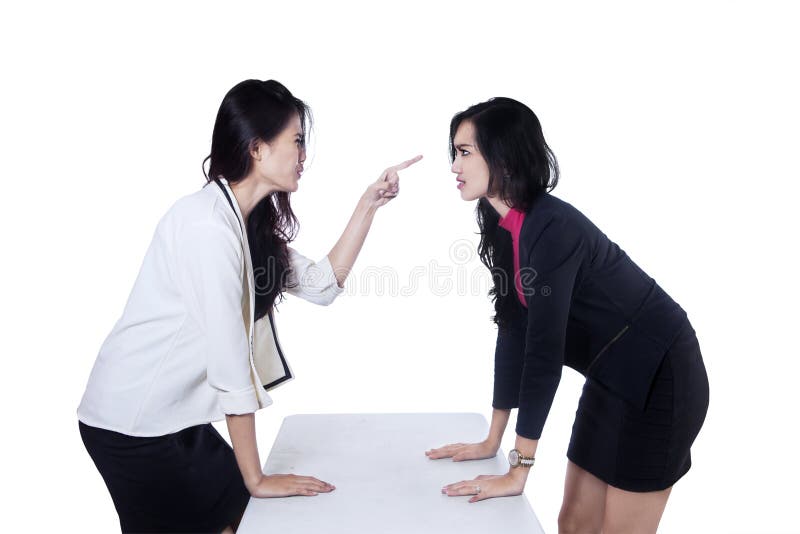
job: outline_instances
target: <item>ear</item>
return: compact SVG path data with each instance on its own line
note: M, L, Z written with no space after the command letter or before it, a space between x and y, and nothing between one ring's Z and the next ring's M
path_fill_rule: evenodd
M256 161L260 161L264 158L269 156L270 148L268 144L263 141L259 139L255 139L250 143L249 152L252 158Z

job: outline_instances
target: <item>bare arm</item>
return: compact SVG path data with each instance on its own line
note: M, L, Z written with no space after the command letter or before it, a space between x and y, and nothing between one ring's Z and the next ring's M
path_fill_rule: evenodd
M377 208L367 199L365 194L360 200L340 238L329 253L328 257L336 277L339 286L343 287L346 278L351 270L360 251L371 226Z
M314 496L321 492L327 493L335 489L335 486L312 477L287 474L264 475L262 471L257 446L254 413L242 415L226 415L226 420L238 466L242 475L246 487L253 497L282 497L294 495Z
M368 234L377 209L387 203L399 193L399 180L398 171L406 168L420 160L423 156L418 156L400 164L390 167L383 172L377 181L370 185L360 199L343 233L328 255L329 260L337 279L337 283L342 287L346 278L351 270Z
M530 439L517 435L515 447L524 457L535 457L535 454L538 447L538 439L536 440ZM532 468L518 467L516 468L510 468L508 474L509 477L517 481L524 488L528 475Z
M263 476L257 446L254 413L242 415L226 415L226 420L229 432L238 466L243 478L245 485L251 493L258 484Z
M510 416L510 409L500 409L494 408L493 410L490 428L489 435L486 441L493 445L496 450L499 449L500 444Z

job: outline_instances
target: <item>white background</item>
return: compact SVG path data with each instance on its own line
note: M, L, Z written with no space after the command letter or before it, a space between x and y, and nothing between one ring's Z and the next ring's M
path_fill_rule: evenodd
M209 151L214 116L225 91L244 78L277 79L312 106L316 119L313 150L293 205L303 227L294 245L306 255L321 259L337 239L362 191L385 167L422 152L426 159L401 175L401 196L380 210L344 296L325 309L288 297L277 314L281 338L298 378L274 393L275 404L256 416L263 462L284 416L299 413L474 411L490 416L494 332L485 290L489 279L466 243L476 243L473 204L461 202L447 158L449 117L468 106L499 94L520 99L537 113L562 167L562 182L554 193L582 210L688 311L701 343L711 382L711 404L706 423L693 449L694 467L673 489L660 532L796 532L797 462L798 285L797 148L799 138L798 19L787 2L526 2L261 3L26 3L24 7L5 5L0 12L2 192L2 360L3 442L4 530L110 532L119 527L112 502L79 437L75 412L99 346L119 316L159 218L176 199L202 186L201 161ZM525 490L546 531L554 532L563 489L566 450L582 379L566 368ZM437 268L450 268L450 290L430 287ZM395 272L397 287L365 280L369 272ZM485 282L481 289L458 288L458 276ZM414 267L425 273L415 288L408 285ZM502 446L513 446L513 418Z

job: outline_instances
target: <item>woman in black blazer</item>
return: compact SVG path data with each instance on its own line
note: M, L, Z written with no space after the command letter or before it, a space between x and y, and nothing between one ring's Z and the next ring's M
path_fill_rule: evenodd
M449 495L474 495L469 502L522 493L564 364L587 376L578 408L567 454L569 458L559 532L655 532L673 485L690 467L690 447L702 426L708 406L708 381L696 335L683 309L665 291L575 207L549 194L558 182L557 161L544 139L538 119L527 106L509 98L495 98L454 115L450 130L451 154L461 196L469 202L478 199L477 218L481 233L479 256L491 272L498 333L495 357L493 416L488 439L478 444L451 444L425 453L432 459L452 457L455 461L493 457L497 451L512 408L518 407L516 448L508 455L511 466L507 475L486 476L445 486L442 491Z

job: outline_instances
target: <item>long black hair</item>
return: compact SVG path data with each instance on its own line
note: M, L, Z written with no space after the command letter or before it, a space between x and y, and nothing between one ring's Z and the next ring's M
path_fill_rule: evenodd
M251 151L259 140L268 143L283 131L295 114L299 114L304 143L308 133L306 126L311 124L311 115L309 107L279 82L272 80L263 81L251 79L236 84L224 97L217 114L213 131L210 155L203 160L203 170L208 182L222 176L230 183L238 182L247 176L252 166ZM289 192L275 192L262 199L249 214L246 228L255 277L255 320L259 319L269 312L276 303L282 300L290 269L288 245L295 237L299 224L290 204ZM205 161L210 161L209 170L205 173Z
M466 120L474 126L477 146L489 169L488 195L499 198L511 207L525 212L540 194L552 191L558 183L559 171L556 157L545 141L540 122L532 110L522 103L510 98L497 97L470 107L454 116L451 121L449 143L451 161L455 159L456 153L454 138L460 124ZM499 215L486 198L480 198L476 208L476 218L481 235L478 251L481 262L492 272L493 286L488 294L493 298L495 309L494 322L499 325L507 324L519 310L513 278L513 251L511 237L508 232L499 229Z

